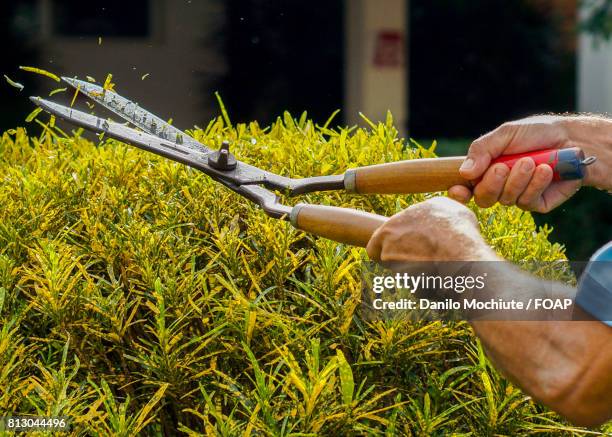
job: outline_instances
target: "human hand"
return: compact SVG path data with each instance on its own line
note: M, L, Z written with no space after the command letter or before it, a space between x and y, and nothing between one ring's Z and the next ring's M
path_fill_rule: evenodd
M523 209L539 212L547 212L555 208L576 193L583 183L605 189L612 189L612 137L612 122L603 118L580 116L573 117L553 116L535 116L503 124L491 132L475 140L470 147L467 158L460 171L464 178L471 180L482 178L473 190L463 186L454 186L449 189L449 196L462 203L467 203L473 195L477 205L488 208L498 202L505 205L517 205ZM489 167L491 161L501 155L512 154L544 149L578 147L585 152L586 156L597 156L597 162L588 168L585 180L559 181L553 182L553 171L547 164L536 165L531 158L522 158L511 169L503 163L498 163Z
M479 226L475 216L468 208L457 202L445 197L436 197L414 205L393 216L383 225L375 231L367 246L367 252L371 260L386 263L421 261L458 261L489 260L498 259L494 253L486 243L479 232Z

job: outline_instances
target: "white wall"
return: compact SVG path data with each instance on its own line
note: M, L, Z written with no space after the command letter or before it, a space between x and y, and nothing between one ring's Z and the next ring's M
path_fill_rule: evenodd
M154 35L147 39L119 39L103 38L102 45L98 45L98 38L70 38L54 36L51 30L51 13L52 1L42 0L42 52L44 56L39 65L59 74L83 78L87 75L93 76L99 82L103 82L107 73L113 73L117 91L140 104L163 118L173 118L177 126L187 128L205 123L212 115L218 113L214 92L214 80L225 72L226 66L224 56L210 42L222 36L225 17L223 1L217 0L152 0L151 22ZM140 78L147 73L151 73L144 81Z
M408 118L407 60L405 55L402 65L396 67L378 66L374 64L377 36L380 31L395 31L402 35L404 47L403 53L407 53L407 0L345 0L345 25L346 29L345 56L345 101L344 114L348 124L361 124L362 120L357 113L361 112L374 121L384 120L388 109L393 113L396 125L403 132Z
M577 49L578 74L577 83L578 111L583 112L606 113L612 113L612 42L596 41L588 34L581 32L579 35L579 43Z

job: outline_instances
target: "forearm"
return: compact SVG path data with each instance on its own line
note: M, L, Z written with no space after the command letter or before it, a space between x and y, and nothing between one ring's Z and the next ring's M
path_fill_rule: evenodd
M599 321L564 321L555 314L546 321L517 321L516 314L505 313L493 316L511 316L501 321L473 321L472 325L494 361L520 387L539 401L562 414L577 424L594 425L609 419L612 413L612 328ZM372 260L385 263L400 272L404 271L403 264L414 262L432 261L431 266L441 269L454 269L453 262L479 261L469 266L480 271L469 270L471 277L487 273L484 288L469 291L470 306L475 299L517 299L524 302L532 297L553 297L572 300L575 290L560 283L542 281L517 269L517 267L500 259L481 237L476 219L468 209L453 200L437 197L410 207L392 217L374 233L367 247L368 254ZM541 314L531 313L529 320L544 320ZM483 313L469 313L467 319L483 316ZM560 314L567 320L572 320L567 314Z
M612 329L598 321L490 321L471 321L471 323L491 358L504 373L527 393L577 424L591 426L607 421L612 413L612 371L610 367L612 360ZM488 293L501 297L516 296L527 296L535 290L545 290L555 297L572 296L575 290L562 284L539 280L527 274L517 274L514 267L500 261L494 286L496 290ZM507 276L504 280L504 268Z
M477 334L481 339L492 360L505 374L527 393L533 397L578 425L594 426L609 420L612 412L611 390L612 386L610 363L612 357L606 348L610 349L609 327L598 321L588 322L533 322L483 321L472 323Z

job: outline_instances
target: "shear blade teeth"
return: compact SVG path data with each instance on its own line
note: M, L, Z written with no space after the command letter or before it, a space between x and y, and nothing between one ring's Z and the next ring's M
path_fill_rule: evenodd
M74 87L78 86L77 85L76 79L63 76L60 78L65 82Z

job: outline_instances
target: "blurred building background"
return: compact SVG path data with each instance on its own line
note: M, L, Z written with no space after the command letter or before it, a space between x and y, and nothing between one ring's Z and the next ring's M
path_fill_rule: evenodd
M92 76L100 83L112 72L118 90L183 128L204 124L219 112L214 92L220 93L234 121L257 120L266 125L287 109L297 116L305 109L316 122L322 123L337 109L343 109L333 123L351 125L361 123L360 111L373 120L382 120L390 109L401 132L425 143L438 138L440 154L463 154L472 139L506 120L541 112L612 112L612 44L591 34L601 16L591 20L586 32L580 31L581 23L593 16L575 0L289 0L90 0L16 0L0 4L0 35L5 46L0 63L2 73L27 86L22 93L4 83L0 88L0 129L21 125L32 108L25 96L59 87L47 79L18 70L18 65L33 65L63 75ZM612 236L610 197L603 193L586 190L563 208L537 220L557 228L552 238L567 244L570 257L582 260Z

